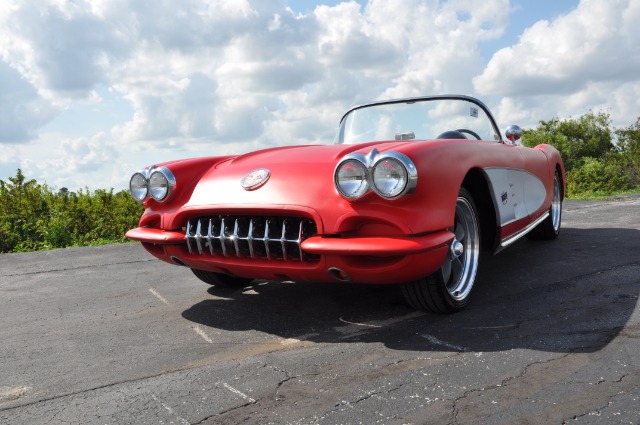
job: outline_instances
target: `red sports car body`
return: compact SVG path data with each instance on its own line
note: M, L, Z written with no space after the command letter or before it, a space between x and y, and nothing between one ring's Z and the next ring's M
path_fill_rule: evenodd
M270 148L242 155L183 160L155 165L135 173L131 180L131 194L146 207L138 228L128 231L127 237L141 242L150 253L164 261L189 268L206 283L227 286L246 286L252 279L400 284L407 301L415 308L435 312L454 312L467 305L475 281L481 250L497 252L526 234L535 239L553 239L559 235L565 176L561 155L549 144L526 149L518 143L521 131L512 125L504 141L489 110L482 102L470 97L453 95L404 99L373 103L353 108L342 118L335 144Z

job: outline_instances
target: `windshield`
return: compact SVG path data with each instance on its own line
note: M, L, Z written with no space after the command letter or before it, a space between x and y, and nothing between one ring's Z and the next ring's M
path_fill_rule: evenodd
M411 99L369 105L352 109L343 119L335 143L340 144L355 144L373 141L392 140L424 140L440 138L445 139L464 138L475 140L498 141L500 136L493 119L485 111L480 102L476 103L465 97L456 98L442 97Z

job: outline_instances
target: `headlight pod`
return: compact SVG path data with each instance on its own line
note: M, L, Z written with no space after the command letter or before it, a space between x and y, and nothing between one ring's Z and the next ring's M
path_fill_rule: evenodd
M164 202L168 200L176 183L173 173L167 167L162 166L158 167L152 167L147 170L143 170L138 172L133 175L130 181L130 191L136 202L143 203L149 196L158 202Z
M341 195L350 200L355 200L364 196L371 190L386 199L396 199L413 192L417 184L417 170L410 158L400 152L389 152L379 153L375 148L367 155L356 153L348 154L339 162L334 173L334 180L336 188Z

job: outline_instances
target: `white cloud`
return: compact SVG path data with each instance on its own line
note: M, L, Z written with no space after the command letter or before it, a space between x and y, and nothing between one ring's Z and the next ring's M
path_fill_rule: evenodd
M370 0L363 6L353 1L318 7L304 14L295 14L284 0L266 2L259 0L145 1L109 0L44 0L37 2L6 0L0 11L0 145L10 147L1 164L7 168L18 161L38 177L72 188L73 184L124 187L131 171L151 163L183 157L235 153L276 145L331 142L341 113L352 105L373 99L454 92L483 94L496 105L499 122L533 125L539 120L592 108L608 108L625 119L637 113L640 32L635 29L640 17L640 0L621 1L584 0L576 10L552 21L541 21L524 31L518 43L496 53L488 64L483 61L478 44L503 36L514 7L507 1ZM128 107L86 127L88 134L63 132L60 123L73 123L74 111L90 108L105 110L107 104L118 105L128 101ZM81 116L99 120L101 112Z
M589 109L607 108L616 122L629 124L635 120L640 105L637 99L624 94L629 91L637 92L639 87L638 78L640 74L640 32L636 26L640 18L640 0L582 0L576 9L552 21L540 21L524 31L516 45L504 48L494 54L484 71L473 80L477 92L483 95L493 95L525 99L520 105L530 108L538 114L538 119L548 119L550 113L561 116L584 113ZM508 110L502 109L500 115L509 115ZM503 99L502 106L511 103ZM534 110L537 103L541 108Z

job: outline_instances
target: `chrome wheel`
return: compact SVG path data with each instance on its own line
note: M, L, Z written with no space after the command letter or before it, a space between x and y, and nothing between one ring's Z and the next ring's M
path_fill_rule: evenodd
M451 243L447 257L441 269L442 279L450 296L457 301L464 300L470 293L474 283L478 268L480 249L480 243L478 223L474 208L469 200L464 197L458 197L456 206L455 221L453 230L455 237Z
M462 310L469 302L476 278L479 265L481 235L476 207L470 192L463 187L459 190L451 231L455 235L449 246L445 260L439 270L429 276L404 284L401 288L406 301L412 307L416 309L434 313L452 313Z
M548 210L548 215L546 219L542 221L539 225L526 235L528 239L537 240L552 240L557 238L560 232L562 213L562 181L559 172L556 171L554 178L551 204Z
M562 200L560 188L559 176L556 172L554 180L554 185L552 198L552 202L550 210L551 219L554 232L557 233L559 232L561 220Z

